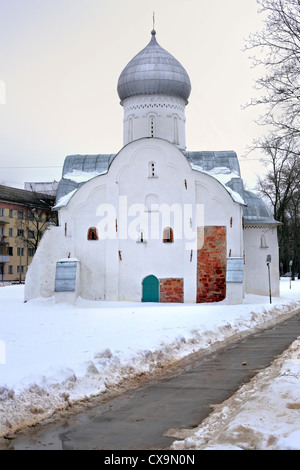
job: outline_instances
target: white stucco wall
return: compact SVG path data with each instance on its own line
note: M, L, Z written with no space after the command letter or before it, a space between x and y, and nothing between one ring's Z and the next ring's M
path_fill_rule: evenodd
M123 148L112 162L108 174L99 176L89 181L80 188L70 200L68 206L60 210L60 229L64 237L65 223L67 228L67 238L72 239L70 245L71 257L79 258L81 265L81 296L90 299L123 300L142 301L142 282L145 277L152 274L159 278L184 278L184 294L185 302L196 302L196 271L197 257L195 203L203 210L203 217L198 224L226 226L228 237L228 255L231 248L231 256L242 256L241 215L241 206L234 201L224 187L212 177L192 169L183 155L176 147L165 140L154 138L135 141ZM161 210L163 205L171 209L171 223L162 220L161 211L149 211L148 201L157 202ZM166 225L170 224L174 231L174 243L162 243L162 229ZM89 227L98 227L99 240L87 241L87 234ZM154 163L155 167L154 178L149 168L149 163ZM139 229L143 231L144 243L139 242ZM114 208L109 218L105 210ZM112 233L107 235L109 219ZM178 214L174 220L174 212L179 208ZM186 240L186 236L195 238ZM142 215L142 222L138 219Z
M142 301L142 279L151 274L160 279L169 278L184 278L184 302L195 302L197 286L197 226L211 225L225 226L227 234L227 256L243 256L243 244L241 216L241 206L235 202L222 184L210 175L193 170L179 149L165 140L156 138L151 139L145 138L131 143L124 147L114 159L107 174L95 177L79 188L71 198L67 206L59 210L59 226L46 232L28 273L26 284L26 295L28 299L37 296L53 296L56 261L67 256L80 260L80 296L93 300L119 300ZM174 233L174 243L163 243L163 229L170 225ZM87 234L90 227L98 228L99 240L87 240ZM200 209L200 219L196 221L196 203ZM232 298L231 289L235 292L234 286L228 286L228 296ZM168 215L170 209L170 221L162 218ZM143 244L139 241L143 231ZM151 207L150 202L157 204Z
M50 227L45 232L40 242L37 250L29 267L26 275L25 290L25 295L24 300L29 300L38 297L52 297L54 294L56 263L60 258L67 258L71 250L72 240L69 238L64 237L61 227Z
M163 138L174 144L182 149L186 149L185 122L185 107L186 103L183 99L175 97L158 95L153 95L149 96L139 96L128 98L122 102L124 109L123 132L123 146L134 140L146 137L152 137Z
M277 225L264 226L254 225L245 226L244 234L245 264L245 292L250 293L267 296L269 295L269 289L268 270L266 262L267 255L271 253L270 275L271 273L271 290L272 296L279 296L279 257L277 237Z

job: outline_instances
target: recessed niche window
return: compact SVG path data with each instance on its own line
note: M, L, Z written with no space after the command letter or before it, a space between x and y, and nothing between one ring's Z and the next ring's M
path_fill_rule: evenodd
M87 239L90 240L98 240L98 235L96 227L90 227L88 230L88 232Z
M149 177L154 178L158 177L157 176L157 172L156 163L152 161L150 162L149 163Z
M148 212L155 212L159 211L159 199L158 195L152 194L148 194L145 198L145 211Z
M267 242L266 237L263 233L261 236L260 243L261 241L260 247L263 248L268 248L268 246Z
M177 116L174 116L173 119L174 136L174 144L179 144L178 129L178 120Z
M168 227L166 227L163 231L163 243L173 243L174 241L173 231L172 228Z
M128 140L130 143L133 139L133 119L131 116L128 120Z

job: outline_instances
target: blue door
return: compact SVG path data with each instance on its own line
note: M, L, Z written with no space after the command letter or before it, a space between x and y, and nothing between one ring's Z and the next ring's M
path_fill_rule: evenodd
M143 287L142 291L143 293L142 298L142 302L159 302L159 282L157 278L153 275L151 275L146 277L143 281L142 285Z

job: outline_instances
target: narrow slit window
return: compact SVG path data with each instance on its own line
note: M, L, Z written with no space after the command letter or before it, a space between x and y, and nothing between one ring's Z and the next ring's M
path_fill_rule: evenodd
M149 177L155 178L156 176L157 178L156 166L155 161L154 163L153 161L149 163Z
M154 137L155 131L155 119L152 115L150 118L150 137Z

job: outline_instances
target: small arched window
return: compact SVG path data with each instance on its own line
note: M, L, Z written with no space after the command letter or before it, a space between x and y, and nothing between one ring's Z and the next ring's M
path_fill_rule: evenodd
M87 239L90 240L98 240L98 235L96 227L90 227L88 230L88 232Z
M174 241L173 231L172 228L168 227L165 227L163 231L163 243L173 243Z

